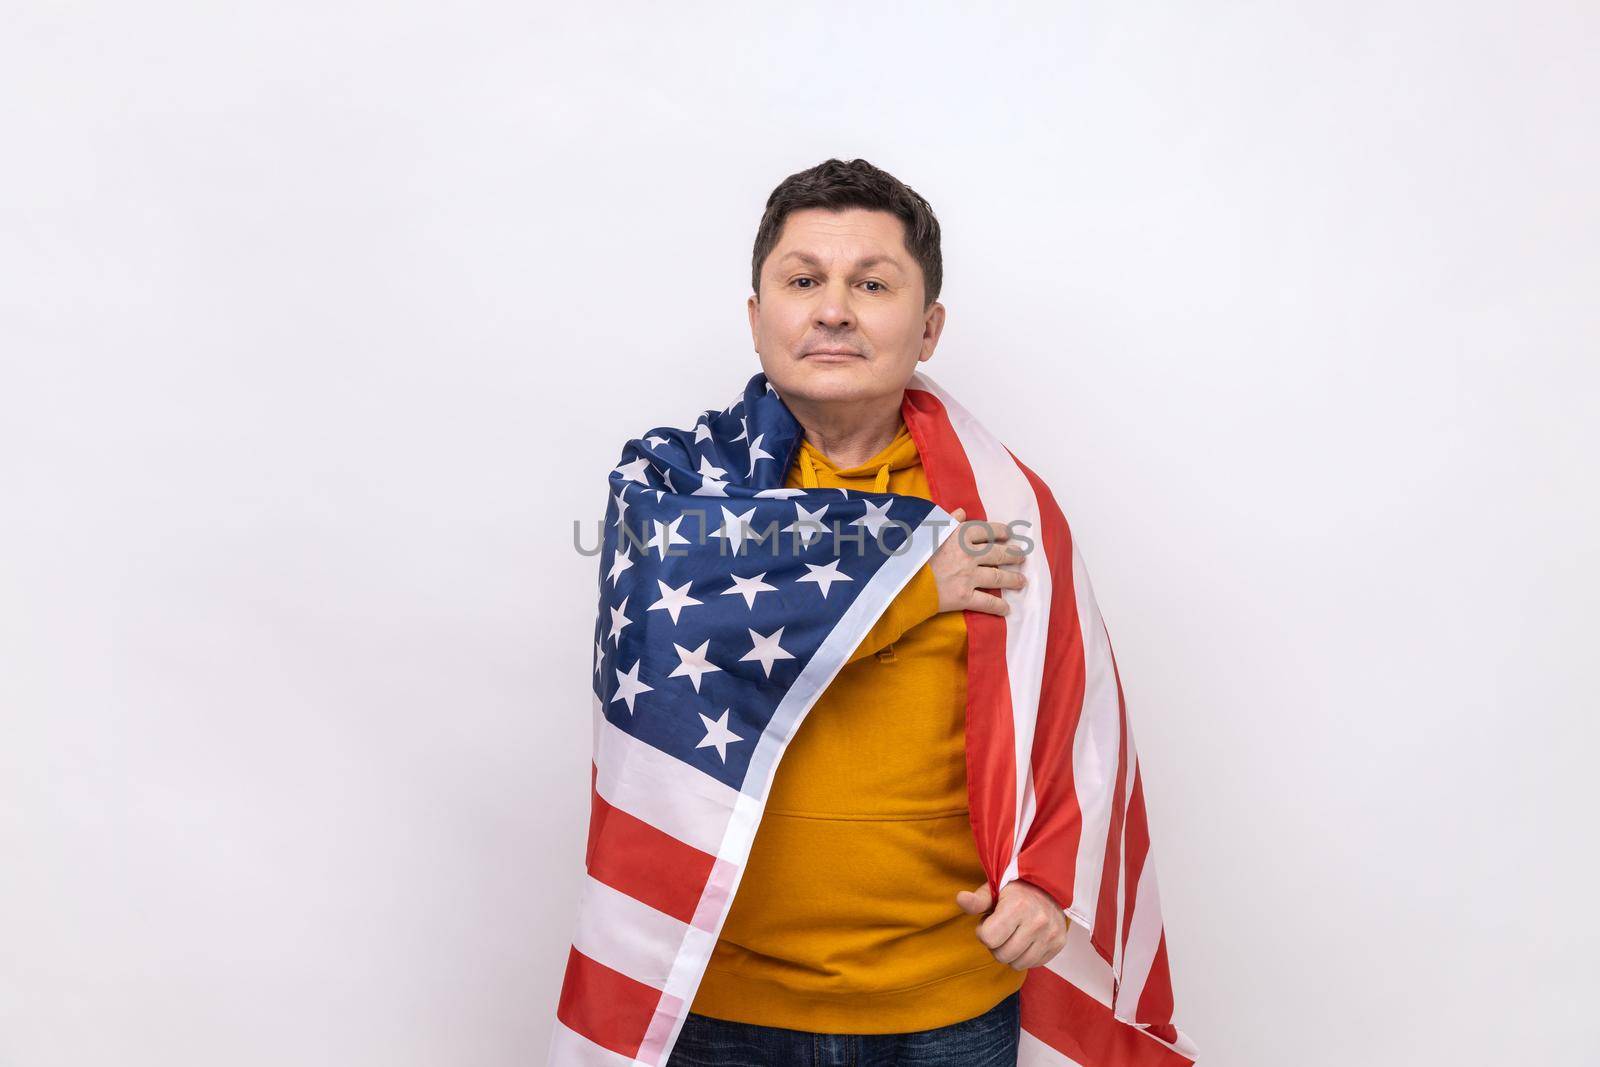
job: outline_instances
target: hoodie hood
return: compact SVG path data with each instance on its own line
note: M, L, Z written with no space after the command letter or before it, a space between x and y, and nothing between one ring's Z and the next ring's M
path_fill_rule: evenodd
M800 470L802 488L819 488L818 472L826 472L832 480L870 480L870 492L887 492L890 472L920 464L920 457L908 427L901 419L896 437L877 454L861 464L843 468L839 467L804 437L800 438L796 462ZM867 485L850 487L868 489Z

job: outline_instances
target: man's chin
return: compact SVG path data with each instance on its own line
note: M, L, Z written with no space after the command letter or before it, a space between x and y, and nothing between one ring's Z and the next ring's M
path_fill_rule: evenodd
M802 359L789 369L783 380L774 382L780 393L815 401L843 402L871 398L882 392L882 384L864 359L850 366L832 362L809 365L809 359Z

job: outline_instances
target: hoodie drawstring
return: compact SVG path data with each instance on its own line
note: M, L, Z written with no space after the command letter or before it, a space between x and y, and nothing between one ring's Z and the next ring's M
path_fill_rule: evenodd
M815 464L806 450L802 448L799 453L799 462L801 477L802 488L818 488L818 482ZM878 493L886 492L888 488L890 469L890 463L882 463L875 474L873 492Z
M802 488L816 488L818 483L814 464L806 450L802 448L799 453Z

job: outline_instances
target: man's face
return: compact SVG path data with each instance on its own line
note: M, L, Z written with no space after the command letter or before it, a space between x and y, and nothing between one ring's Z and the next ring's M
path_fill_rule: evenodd
M946 312L938 302L925 310L922 269L905 247L903 222L890 212L849 207L843 210L805 209L788 215L779 240L761 267L759 297L752 296L747 303L753 340L764 372L782 396L821 403L850 402L900 395L919 363L932 357Z

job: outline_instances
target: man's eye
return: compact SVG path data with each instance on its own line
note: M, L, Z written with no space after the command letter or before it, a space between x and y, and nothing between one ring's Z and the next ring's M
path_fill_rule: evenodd
M869 280L863 284L872 285L876 285L881 287L882 283L875 280ZM871 290L875 292L880 290Z
M797 284L801 282L810 282L812 279L803 277L795 279L795 283Z

